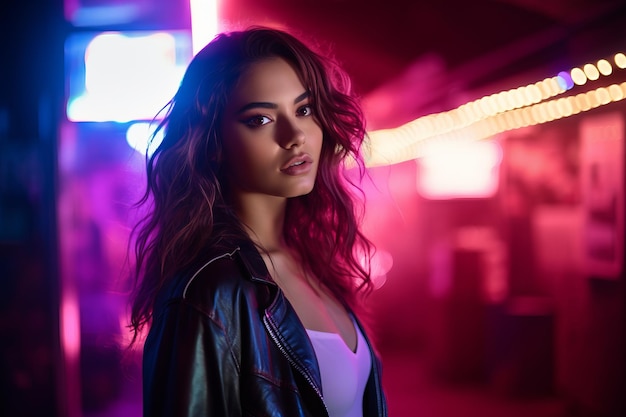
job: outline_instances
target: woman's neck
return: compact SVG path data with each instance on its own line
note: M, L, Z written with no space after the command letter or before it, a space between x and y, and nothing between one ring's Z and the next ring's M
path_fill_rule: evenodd
M283 230L287 200L284 198L273 197L265 195L254 194L250 195L240 196L235 203L236 212L240 220L245 226L252 241L261 248L268 252L280 251L284 247Z

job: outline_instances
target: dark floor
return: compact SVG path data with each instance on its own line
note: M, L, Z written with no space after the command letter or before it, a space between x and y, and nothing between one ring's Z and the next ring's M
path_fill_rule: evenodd
M566 415L564 406L560 400L551 396L519 397L510 392L506 393L495 387L484 384L445 384L441 382L435 382L420 356L403 353L393 354L387 353L384 358L384 382L389 408L389 417L562 417Z

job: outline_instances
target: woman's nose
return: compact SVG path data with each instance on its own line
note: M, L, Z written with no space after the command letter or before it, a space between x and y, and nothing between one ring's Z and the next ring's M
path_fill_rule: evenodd
M306 141L306 137L305 133L300 126L298 126L297 120L284 120L282 124L283 125L281 129L279 129L279 136L280 146L287 149L303 145Z

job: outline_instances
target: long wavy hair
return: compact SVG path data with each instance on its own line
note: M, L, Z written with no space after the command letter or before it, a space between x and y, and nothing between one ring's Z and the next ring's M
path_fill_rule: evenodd
M225 169L222 165L224 138L220 130L220 124L229 96L244 71L258 61L276 57L282 58L291 64L310 94L315 116L323 132L323 143L316 182L310 194L288 199L284 227L284 238L289 247L296 251L303 263L303 267L330 289L337 298L353 309L358 307L358 293L371 287L369 260L373 247L359 229L362 211L353 193L361 189L346 176L346 163L356 164L362 179L364 168L359 151L366 132L363 114L346 75L333 60L322 56L287 32L266 28L255 27L247 30L220 34L196 55L188 67L178 91L168 105L166 114L158 129L165 131L163 140L147 161L147 188L139 204L149 206L148 214L133 229L135 258L135 285L132 299L131 326L136 338L142 328L150 322L156 294L166 281L192 265L206 248L232 249L227 243L250 238L229 203Z

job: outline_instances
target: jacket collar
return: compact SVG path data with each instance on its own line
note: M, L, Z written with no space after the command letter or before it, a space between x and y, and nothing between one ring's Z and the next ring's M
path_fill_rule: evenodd
M268 284L273 288L270 305L266 307L263 320L268 332L283 353L305 378L321 398L322 393L320 372L313 347L299 318L272 278L256 246L250 241L238 241L239 250L236 255L240 261L250 274L252 280Z
M241 240L236 243L239 249L236 254L236 255L240 261L250 274L252 281L258 281L273 285L276 285L269 272L257 248L251 240Z

